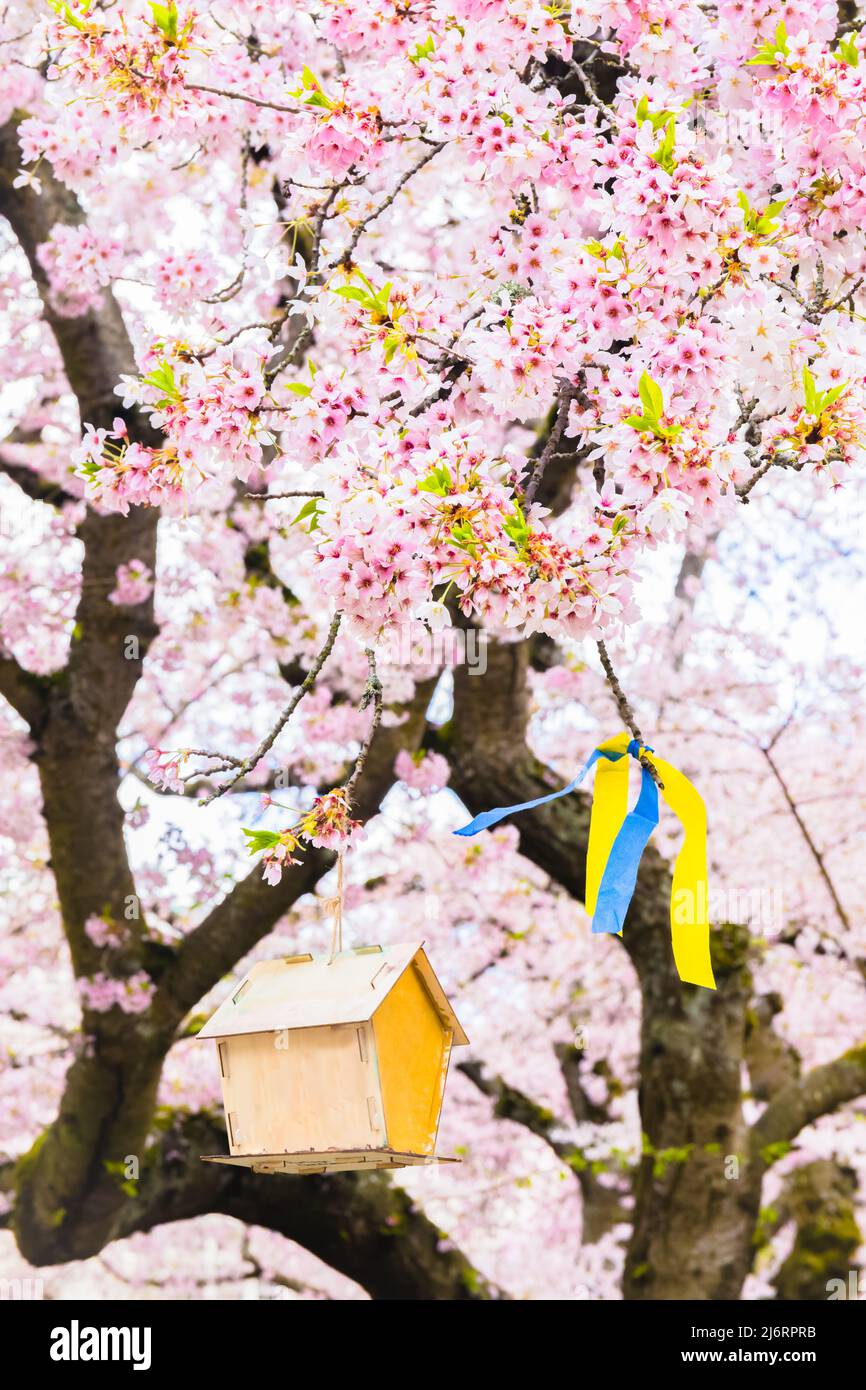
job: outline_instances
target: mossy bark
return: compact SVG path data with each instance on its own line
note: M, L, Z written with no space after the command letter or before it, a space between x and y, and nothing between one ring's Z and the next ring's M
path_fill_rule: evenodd
M850 1296L851 1285L859 1286L859 1272L853 1260L863 1241L855 1215L857 1184L855 1172L834 1160L820 1159L795 1170L787 1179L778 1203L780 1225L789 1220L794 1222L796 1233L792 1250L777 1272L774 1283L779 1300L826 1301L833 1290L835 1281L840 1281L846 1297Z

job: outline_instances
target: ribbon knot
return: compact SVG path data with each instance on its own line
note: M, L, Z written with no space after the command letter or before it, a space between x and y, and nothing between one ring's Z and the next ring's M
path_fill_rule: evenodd
M641 754L641 748L643 747L645 752L653 752L654 750L647 745L643 745L636 739L631 739L626 750L627 754L639 762Z
M655 751L624 732L597 746L577 776L564 788L527 802L483 812L454 834L470 836L497 823L506 816L550 802L575 790L594 765L596 770L587 858L585 905L592 918L592 933L622 934L626 914L634 892L640 859L659 818L658 805L659 788L645 764L641 763L641 788L634 810L628 811L628 755L636 760ZM671 924L673 955L681 980L714 989L715 983L710 960L705 807L699 792L682 773L655 755L650 761L659 778L664 799L683 825L685 837L674 867L671 897Z

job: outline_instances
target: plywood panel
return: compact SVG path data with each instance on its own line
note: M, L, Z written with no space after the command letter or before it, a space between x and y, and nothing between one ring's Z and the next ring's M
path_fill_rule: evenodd
M419 943L357 948L340 954L335 958L298 956L257 963L199 1031L200 1039L236 1036L287 1028L291 1029L367 1021L412 961L420 972L445 1026L453 1029L455 1046L468 1041Z
M211 1017L197 1035L202 1039L270 1031L366 1021L421 948L418 942L343 953L332 960L326 956L317 958L293 957L258 963Z
M295 1032L233 1037L227 1041L229 1074L223 1078L225 1110L234 1117L229 1135L231 1153L265 1153L374 1147L384 1142L380 1095L370 1025L312 1028Z
M467 1045L469 1040L458 1019L423 949L420 949L414 958L413 962L439 1013L444 1027L452 1031L454 1045Z
M382 1148L374 1150L329 1151L313 1155L308 1152L295 1154L215 1155L202 1155L202 1160L234 1166L246 1166L258 1173L280 1173L302 1175L315 1175L328 1172L348 1171L461 1162L458 1158L395 1152L389 1149Z
M403 975L374 1014L373 1022L388 1143L392 1149L431 1154L435 1144L450 1037L414 963Z

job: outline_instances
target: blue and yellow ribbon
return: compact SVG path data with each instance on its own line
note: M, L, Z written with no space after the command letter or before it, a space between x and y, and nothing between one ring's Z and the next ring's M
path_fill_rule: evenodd
M530 801L483 812L454 834L471 836L514 813L536 807L575 791L593 766L596 770L587 858L585 906L593 919L592 932L621 934L633 893L642 854L659 818L658 785L645 766L641 764L641 787L636 806L628 812L628 756L649 762L658 774L664 799L684 827L685 838L675 863L671 896L671 925L674 960L681 980L712 989L716 988L710 958L705 804L697 790L682 773L624 732L598 745L574 780L560 790Z

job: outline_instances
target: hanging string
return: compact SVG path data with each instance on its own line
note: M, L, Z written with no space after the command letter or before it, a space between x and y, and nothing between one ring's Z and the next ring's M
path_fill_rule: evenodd
M331 964L343 950L343 928L345 848L343 846L338 853L337 864L337 897L325 900L325 909L333 912L333 926L330 958L328 963Z

